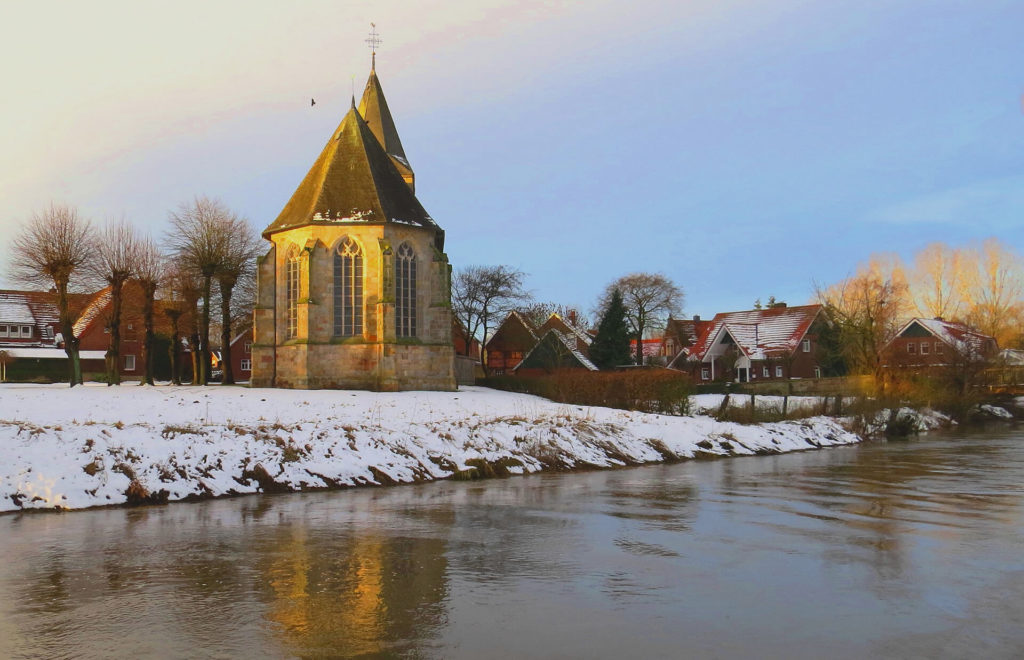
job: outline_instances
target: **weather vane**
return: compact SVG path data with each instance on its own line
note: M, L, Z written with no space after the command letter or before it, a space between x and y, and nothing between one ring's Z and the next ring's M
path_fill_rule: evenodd
M375 23L371 22L371 30L369 36L365 41L371 48L372 68L375 68L375 53L376 49L382 42L378 33L377 34Z

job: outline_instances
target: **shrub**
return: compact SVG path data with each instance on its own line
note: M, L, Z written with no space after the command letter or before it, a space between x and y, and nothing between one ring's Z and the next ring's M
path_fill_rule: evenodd
M693 386L687 374L667 369L639 369L615 372L593 372L580 369L565 369L543 376L500 376L482 379L477 383L496 389L537 395L562 403L577 405L599 406L664 414L684 415L690 412L690 396L693 392Z

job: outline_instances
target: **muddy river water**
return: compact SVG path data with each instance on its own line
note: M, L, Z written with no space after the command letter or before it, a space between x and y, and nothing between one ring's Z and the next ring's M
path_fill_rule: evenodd
M777 456L740 458L628 469L349 491L250 497L149 508L0 516L0 657L9 658L511 657L605 658L712 657L731 658L1024 657L1024 431L1003 428Z

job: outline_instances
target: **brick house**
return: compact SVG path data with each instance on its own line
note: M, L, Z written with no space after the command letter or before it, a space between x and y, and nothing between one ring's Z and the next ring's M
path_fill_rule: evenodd
M522 315L514 311L509 313L485 344L485 360L488 373L492 375L501 375L511 372L537 343L539 338L533 325Z
M793 378L818 378L822 375L818 357L818 331L823 320L821 305L790 306L780 305L767 309L741 311L717 314L711 321L700 325L700 336L692 346L681 349L668 366L690 372L696 382L726 381L747 382L781 380Z
M556 370L575 369L590 371L599 370L580 349L579 338L576 333L568 333L551 326L513 369L514 374L520 376L532 376L549 374Z
M527 318L514 310L505 318L486 343L485 357L489 374L495 375L512 374L527 355L550 331L558 332L558 338L549 341L566 344L566 350L579 355L588 361L589 349L592 337L564 319L559 314L553 313L539 327L535 327Z
M919 369L951 367L968 363L982 363L998 354L998 347L995 338L979 332L962 323L946 321L940 318L914 318L903 325L883 351L885 367L891 369Z

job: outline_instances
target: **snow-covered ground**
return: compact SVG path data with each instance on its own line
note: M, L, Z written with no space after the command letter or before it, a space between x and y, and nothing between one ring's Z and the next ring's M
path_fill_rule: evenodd
M235 387L122 387L2 384L0 392L0 512L32 508L82 508L148 498L158 500L257 492L420 481L458 476L517 474L582 466L616 466L713 455L775 453L859 442L859 438L828 417L758 425L718 422L706 416L677 417L559 404L532 396L469 386L456 393L270 390Z

